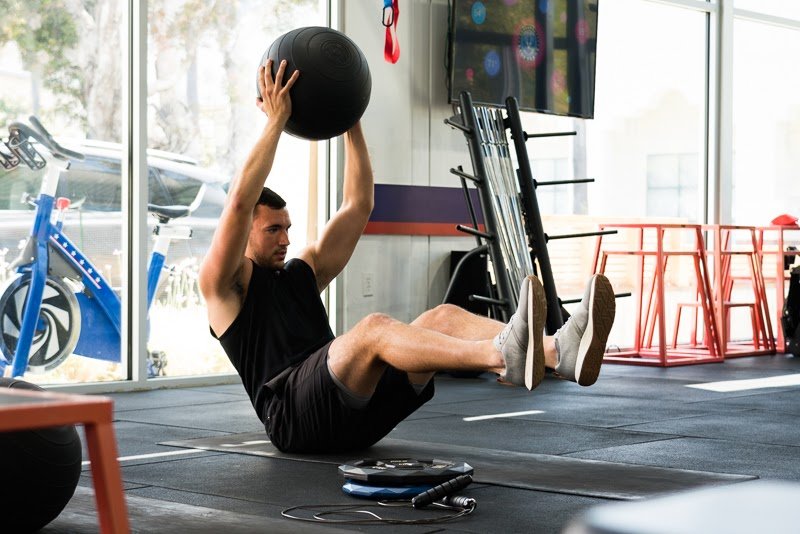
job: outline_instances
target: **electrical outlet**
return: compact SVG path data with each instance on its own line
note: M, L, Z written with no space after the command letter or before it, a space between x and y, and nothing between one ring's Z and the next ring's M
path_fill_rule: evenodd
M373 273L362 273L362 297L370 297L374 295L374 277Z

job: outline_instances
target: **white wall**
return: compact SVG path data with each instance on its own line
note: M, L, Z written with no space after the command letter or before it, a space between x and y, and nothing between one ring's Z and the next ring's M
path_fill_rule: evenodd
M424 186L461 187L458 178L449 173L449 169L462 164L467 171L472 169L464 135L444 124L443 120L453 114L447 99L444 60L447 29L447 0L405 0L399 4L398 35L401 53L397 64L387 63L383 57L384 29L380 22L379 2L342 1L342 30L361 47L370 65L373 86L370 104L362 120L372 161L376 183ZM362 238L348 266L338 280L344 304L337 326L338 333L345 331L370 312L384 312L408 323L423 311L440 303L449 280L449 256L451 250L469 250L476 244L473 237L440 237L367 235ZM373 282L372 296L365 296L365 283L371 277Z

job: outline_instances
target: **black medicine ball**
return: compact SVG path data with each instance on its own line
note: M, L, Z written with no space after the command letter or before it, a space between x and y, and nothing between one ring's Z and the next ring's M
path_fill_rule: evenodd
M368 64L363 53L353 41L342 33L327 27L303 27L291 31L277 38L269 47L262 57L260 65L264 65L269 58L273 60L272 74L274 78L281 61L287 60L284 83L295 70L300 70L300 76L290 91L292 102L292 113L285 127L285 131L297 137L312 140L328 139L344 133L358 122L368 105L371 92L371 77Z

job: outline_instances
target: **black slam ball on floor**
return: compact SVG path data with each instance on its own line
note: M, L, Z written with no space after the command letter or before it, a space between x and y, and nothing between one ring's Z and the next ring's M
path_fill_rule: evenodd
M296 69L300 71L300 76L290 91L292 102L292 113L285 127L285 131L297 137L312 140L330 139L345 132L358 122L367 107L371 92L371 74L364 54L352 40L340 32L326 27L303 27L291 31L277 38L263 55L260 65L265 65L268 58L273 60L273 80L282 60L287 60L284 83Z
M0 457L2 488L0 530L7 532L34 532L48 524L60 514L74 494L81 472L82 452L81 443L76 427L66 426L14 432L0 432ZM20 380L5 378L0 378L0 387L42 391L40 387Z

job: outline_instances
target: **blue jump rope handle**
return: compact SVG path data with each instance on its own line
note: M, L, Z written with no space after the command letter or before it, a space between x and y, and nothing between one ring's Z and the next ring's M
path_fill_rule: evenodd
M452 494L468 486L472 481L472 476L467 474L456 477L432 488L416 496L412 499L412 505L415 509L424 508L435 501Z

